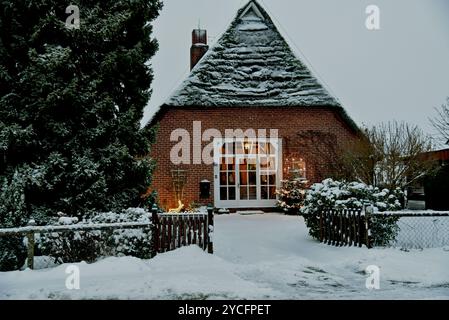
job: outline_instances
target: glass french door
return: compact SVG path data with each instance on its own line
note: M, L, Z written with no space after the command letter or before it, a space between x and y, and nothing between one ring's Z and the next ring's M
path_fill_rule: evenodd
M276 203L276 190L279 184L281 171L280 168L280 145L278 141L255 140L241 139L220 139L216 142L215 155L214 185L215 207L235 208L240 207L273 207Z

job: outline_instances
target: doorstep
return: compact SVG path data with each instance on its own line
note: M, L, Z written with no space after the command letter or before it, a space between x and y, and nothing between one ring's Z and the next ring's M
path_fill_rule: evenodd
M260 214L264 214L264 211L258 210L247 210L245 211L236 211L237 214L244 215L249 215Z

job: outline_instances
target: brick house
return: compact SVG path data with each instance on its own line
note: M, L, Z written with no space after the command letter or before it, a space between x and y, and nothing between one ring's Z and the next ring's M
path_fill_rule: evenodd
M177 207L178 199L187 206L192 202L205 204L211 203L220 208L274 208L276 201L275 191L283 179L294 174L314 183L323 179L327 173L323 164L318 165L309 148L303 148L298 141L298 133L304 132L325 134L331 137L333 145L354 139L360 131L337 100L331 96L293 52L266 12L257 1L249 1L237 14L230 26L213 47L208 48L206 30L194 30L192 34L191 61L191 74L160 108L149 124L158 126L158 132L151 156L157 161L152 188L158 191L160 205L165 209Z

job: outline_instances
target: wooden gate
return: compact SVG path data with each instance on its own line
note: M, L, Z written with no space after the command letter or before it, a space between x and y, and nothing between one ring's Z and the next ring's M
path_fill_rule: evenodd
M213 208L208 207L208 213L158 213L157 208L153 208L152 213L152 220L153 226L152 233L153 255L173 250L185 246L195 244L209 253L213 253L213 246L212 235L214 223L213 216Z

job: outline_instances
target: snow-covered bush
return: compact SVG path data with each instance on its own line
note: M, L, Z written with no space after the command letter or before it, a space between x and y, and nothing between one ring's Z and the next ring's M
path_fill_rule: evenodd
M106 242L107 250L105 250L105 255L122 256L128 255L146 259L151 257L151 232L150 227L146 229L118 229L108 232L103 232L107 235ZM143 209L135 208L131 208L119 213L112 212L97 214L89 219L89 223L113 223L130 222L151 223L151 213Z
M283 180L282 185L280 189L275 192L278 196L277 206L287 213L297 214L304 203L306 193L306 189L307 181L303 179L299 178L295 178L290 180Z
M37 249L36 253L54 258L56 263L67 263L84 261L91 262L96 261L98 257L102 256L104 242L101 231L70 231L66 232L58 232L42 234L36 238Z
M42 234L37 243L41 254L51 256L63 263L70 262L85 261L92 262L102 257L109 256L121 256L128 255L140 258L151 258L151 231L149 227L148 229L126 229L83 231L72 231L61 233ZM151 220L151 214L143 209L131 208L119 213L112 212L98 213L86 218L80 223L69 217L62 217L53 220L53 224L62 224L66 225L72 223L77 225L90 224L115 223L136 222L149 223Z
M401 200L405 194L399 189L392 191L386 189L380 190L379 188L367 185L363 183L355 182L336 181L332 179L327 179L320 183L314 183L306 193L304 205L301 209L301 213L305 214L311 214L320 212L324 208L333 208L337 209L354 208L362 208L364 204L373 205L375 211L394 211L402 209Z
M371 234L370 241L373 246L387 246L390 242L394 241L398 234L400 229L398 223L400 217L396 216L380 215L372 214L370 220L370 228Z
M402 210L401 201L404 195L400 188L393 191L386 189L379 190L379 188L356 182L335 181L331 179L327 179L320 183L313 184L306 194L303 207L299 210L303 215L311 236L318 239L319 237L319 215L323 210L331 208L339 210L353 208L361 208L365 205L372 205L375 212ZM373 213L370 226L372 241L373 245L383 245L387 243L396 236L398 229L396 223L398 218L392 217L375 216Z

